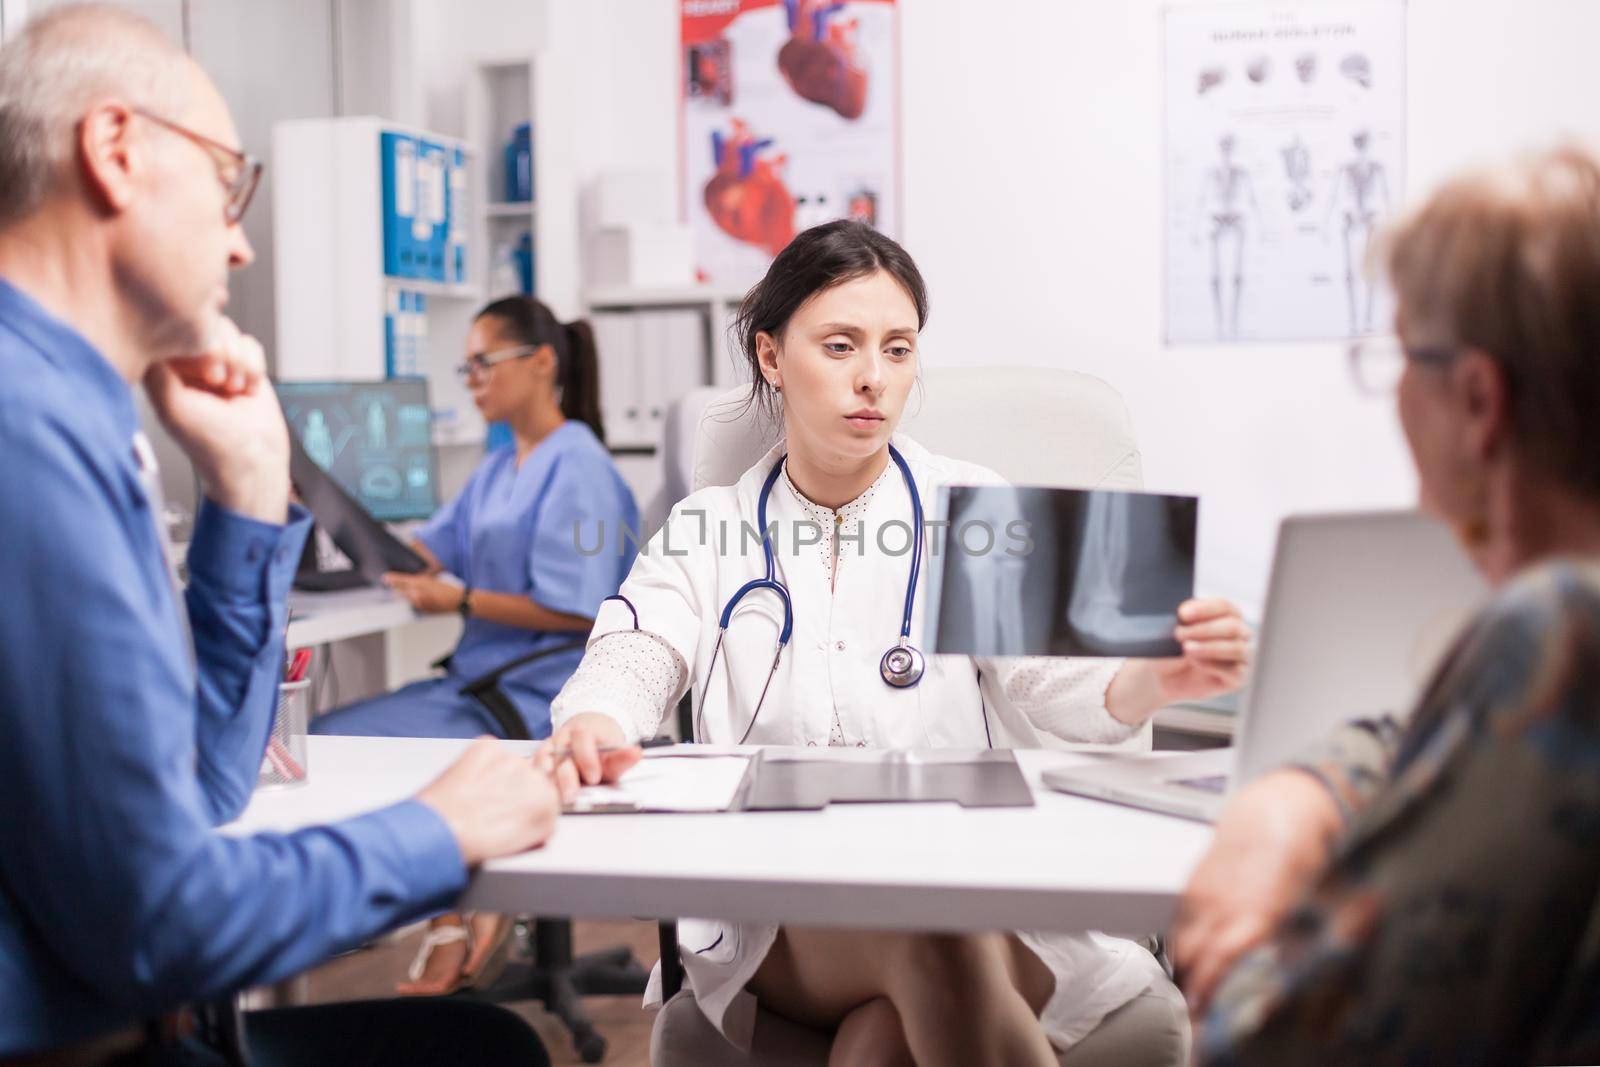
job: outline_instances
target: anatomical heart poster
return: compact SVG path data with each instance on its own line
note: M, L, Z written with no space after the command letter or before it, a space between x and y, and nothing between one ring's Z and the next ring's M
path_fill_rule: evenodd
M1405 167L1405 0L1306 0L1171 7L1165 12L1165 331L1168 344L1330 340L1388 331L1393 300L1368 268L1368 248L1401 205Z
M681 0L681 173L685 216L693 230L699 279L738 287L758 280L774 256L801 230L836 218L856 217L896 236L899 212L897 2L886 0Z

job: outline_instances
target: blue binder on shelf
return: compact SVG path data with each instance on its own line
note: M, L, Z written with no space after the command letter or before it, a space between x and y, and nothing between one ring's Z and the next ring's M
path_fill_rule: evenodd
M398 345L402 301L404 296L402 292L392 287L387 287L385 297L384 341L385 345L385 376L392 378L397 376L397 368L400 363Z
M418 207L417 186L418 162L416 141L405 134L390 131L380 134L380 148L383 194L384 271L391 277L417 277L419 265L414 230Z
M466 201L467 189L466 153L459 147L453 151L449 169L447 186L449 194L446 207L448 239L447 280L455 285L467 282L467 257L466 248L468 219Z
M418 227L418 233L423 234L424 254L420 276L441 283L446 281L446 266L448 231L447 185L448 181L448 153L443 146L431 141L422 141L420 149L420 182L418 211L425 225Z
M489 451L512 444L515 440L509 424L502 422L490 422L486 427L485 450Z
M412 298L411 341L410 358L406 376L411 377L425 377L427 326L427 297L421 293L413 293Z

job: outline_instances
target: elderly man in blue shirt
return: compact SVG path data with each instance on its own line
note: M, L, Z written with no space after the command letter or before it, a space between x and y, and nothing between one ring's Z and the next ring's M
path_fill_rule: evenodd
M264 373L262 350L223 317L229 273L253 259L239 222L260 170L241 150L226 106L204 72L148 23L112 8L75 6L42 15L0 50L0 541L0 1022L0 1063L192 1062L145 1023L181 1005L283 978L393 926L445 908L461 892L474 863L537 846L551 833L560 805L547 768L482 740L415 799L347 821L288 834L228 837L215 830L245 807L258 772L282 670L285 596L309 519L288 505L287 431ZM256 1062L543 1062L537 1039L514 1017L485 1006L439 1002L401 1008L384 1003L264 1013L247 1026ZM180 603L149 490L154 470L136 423L132 389L141 386L205 485Z

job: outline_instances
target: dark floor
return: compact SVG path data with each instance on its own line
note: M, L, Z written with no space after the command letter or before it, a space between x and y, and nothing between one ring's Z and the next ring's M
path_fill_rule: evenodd
M331 962L296 982L295 1002L314 1003L392 996L395 982L402 979L422 937L420 928L399 939ZM587 998L585 1003L597 1028L607 1039L610 1047L603 1063L611 1067L648 1067L649 1041L654 1015L641 1007L641 996ZM623 943L631 947L639 960L649 969L658 957L657 925L644 922L579 922L575 924L575 948L578 954ZM534 1002L516 1002L506 1005L528 1020L543 1038L555 1065L580 1064L566 1030Z

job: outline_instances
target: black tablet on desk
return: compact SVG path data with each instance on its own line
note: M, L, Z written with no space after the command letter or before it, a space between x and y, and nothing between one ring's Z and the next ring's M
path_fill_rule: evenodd
M427 562L411 548L393 535L308 455L298 438L291 434L291 479L300 498L311 512L317 525L326 530L334 542L354 564L353 570L326 572L313 570L307 574L303 565L294 582L298 588L315 591L329 591L377 583L386 572L421 573L427 569ZM315 563L314 547L308 538L307 552Z
M763 749L756 762L751 785L741 798L740 811L820 810L834 803L913 803L952 802L966 808L1035 806L1032 794L1011 750L946 750L806 749Z

